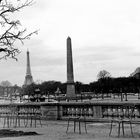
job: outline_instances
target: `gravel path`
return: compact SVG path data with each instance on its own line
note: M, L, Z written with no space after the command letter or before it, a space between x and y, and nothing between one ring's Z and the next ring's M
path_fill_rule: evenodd
M78 129L76 133L73 133L73 125L71 122L68 134L66 134L67 121L44 121L43 124L44 124L43 127L38 126L37 128L11 128L14 130L30 131L34 131L40 134L41 135L34 136L30 136L14 137L0 138L2 140L128 140L126 139L133 140L140 139L140 125L133 125L134 137L133 139L130 132L130 129L128 125L125 128L125 137L120 136L120 138L117 137L117 126L114 126L113 128L113 132L111 137L108 136L109 132L109 127L110 127L108 123L88 123L87 127L88 131L87 135L84 130L84 127L82 127L82 134L78 134ZM1 128L2 130L2 127Z

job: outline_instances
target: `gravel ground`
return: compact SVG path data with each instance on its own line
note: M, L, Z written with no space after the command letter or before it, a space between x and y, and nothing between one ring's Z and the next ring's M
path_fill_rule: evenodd
M84 127L82 127L82 134L79 134L78 131L78 127L76 133L73 132L73 125L71 122L68 134L66 134L67 121L45 121L44 120L43 125L41 128L38 124L37 128L26 128L22 127L18 128L10 128L14 130L30 131L34 131L40 134L41 135L31 136L12 137L10 137L0 138L2 140L123 140L127 139L132 140L140 139L140 125L133 125L134 137L131 136L129 125L126 125L125 128L125 136L124 138L121 134L120 138L117 137L117 127L118 126L114 125L112 135L113 136L109 137L109 129L110 127L108 123L88 123L87 126L88 133L86 134L84 130ZM3 129L2 127L1 125L1 129Z

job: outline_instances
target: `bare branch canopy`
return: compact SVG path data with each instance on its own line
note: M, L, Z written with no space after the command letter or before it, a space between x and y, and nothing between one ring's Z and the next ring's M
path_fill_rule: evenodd
M11 17L12 14L13 16L15 12L19 12L20 10L24 8L32 5L33 4L33 0L0 0L0 31L1 29L0 36L0 59L12 58L17 60L17 57L16 57L20 52L19 48L17 48L15 47L15 43L16 41L20 41L23 45L25 39L30 39L30 38L33 34L37 34L37 31L32 32L27 34L27 32L26 28L24 29L20 29L21 24L19 20L18 19L14 19L14 21Z

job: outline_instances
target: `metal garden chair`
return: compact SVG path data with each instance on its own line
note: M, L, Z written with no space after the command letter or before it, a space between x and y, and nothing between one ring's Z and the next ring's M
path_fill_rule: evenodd
M113 123L117 123L118 125L118 138L120 135L120 131L122 125L122 127L123 136L125 135L125 131L123 130L125 130L125 126L123 125L128 124L130 124L131 135L133 136L132 123L135 116L134 112L135 106L133 105L123 105L117 108L113 109L112 110L112 116L111 120L110 129L109 136L111 136L112 131Z
M37 126L37 122L38 120L40 125L42 128L42 115L41 106L30 106L27 111L27 122L26 126L28 126L29 123L30 127L33 127L34 124L35 128Z
M81 123L84 123L85 131L87 133L86 121L87 109L88 108L82 107L78 108L68 108L68 121L67 126L66 133L68 133L69 125L69 124L71 120L74 124L73 128L74 126L74 134L76 130L76 123L78 123L79 127L79 134L81 134Z
M10 127L16 127L17 126L18 116L18 110L17 106L13 104L9 104L9 107L8 105L5 109L4 107L3 114L2 113L4 120L3 128L4 126L5 128L7 124L8 129Z

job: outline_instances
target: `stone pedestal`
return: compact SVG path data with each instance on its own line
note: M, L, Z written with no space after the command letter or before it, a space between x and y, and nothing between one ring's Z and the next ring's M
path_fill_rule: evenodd
M66 90L67 95L65 96L70 97L75 97L76 96L75 93L75 84L73 83L67 83L67 92Z

